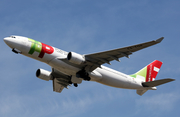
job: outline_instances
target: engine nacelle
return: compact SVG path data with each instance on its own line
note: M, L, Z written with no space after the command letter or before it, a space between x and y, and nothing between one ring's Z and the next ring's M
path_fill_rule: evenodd
M43 69L38 69L36 72L36 77L40 78L40 79L48 81L53 79L53 75L52 77L51 72Z
M83 64L81 63L85 62L85 58L81 55L74 52L69 52L67 56L67 58L71 63L78 64Z

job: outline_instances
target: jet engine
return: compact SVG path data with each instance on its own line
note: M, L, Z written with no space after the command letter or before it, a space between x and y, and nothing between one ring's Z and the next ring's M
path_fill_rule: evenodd
M69 52L67 56L67 58L69 61L70 62L76 64L83 64L81 63L85 62L85 58L81 55L74 52Z
M36 72L36 77L40 78L40 79L48 81L53 79L53 75L52 77L51 72L43 69L38 69Z

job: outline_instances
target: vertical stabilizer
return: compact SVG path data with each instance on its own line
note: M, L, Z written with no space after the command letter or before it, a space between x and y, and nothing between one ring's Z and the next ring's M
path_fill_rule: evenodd
M136 78L137 78L143 81L143 82L147 82L154 81L159 71L162 64L162 62L157 60L154 61L142 69L136 73L132 75L129 76Z

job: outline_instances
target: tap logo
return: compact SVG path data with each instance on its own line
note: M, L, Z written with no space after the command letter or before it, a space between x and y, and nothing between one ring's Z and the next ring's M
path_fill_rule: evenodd
M31 43L31 47L29 51L30 52L28 53L32 55L35 51L39 53L39 57L38 55L39 58L43 58L45 54L45 53L50 54L52 54L54 52L54 48L50 46L40 42L32 39L28 39Z

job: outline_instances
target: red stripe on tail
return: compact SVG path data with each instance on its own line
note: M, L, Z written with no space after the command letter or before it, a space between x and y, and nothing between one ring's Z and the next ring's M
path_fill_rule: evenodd
M147 70L146 81L147 82L155 80L156 77L159 71L162 64L162 62L157 60L154 61L147 66Z

